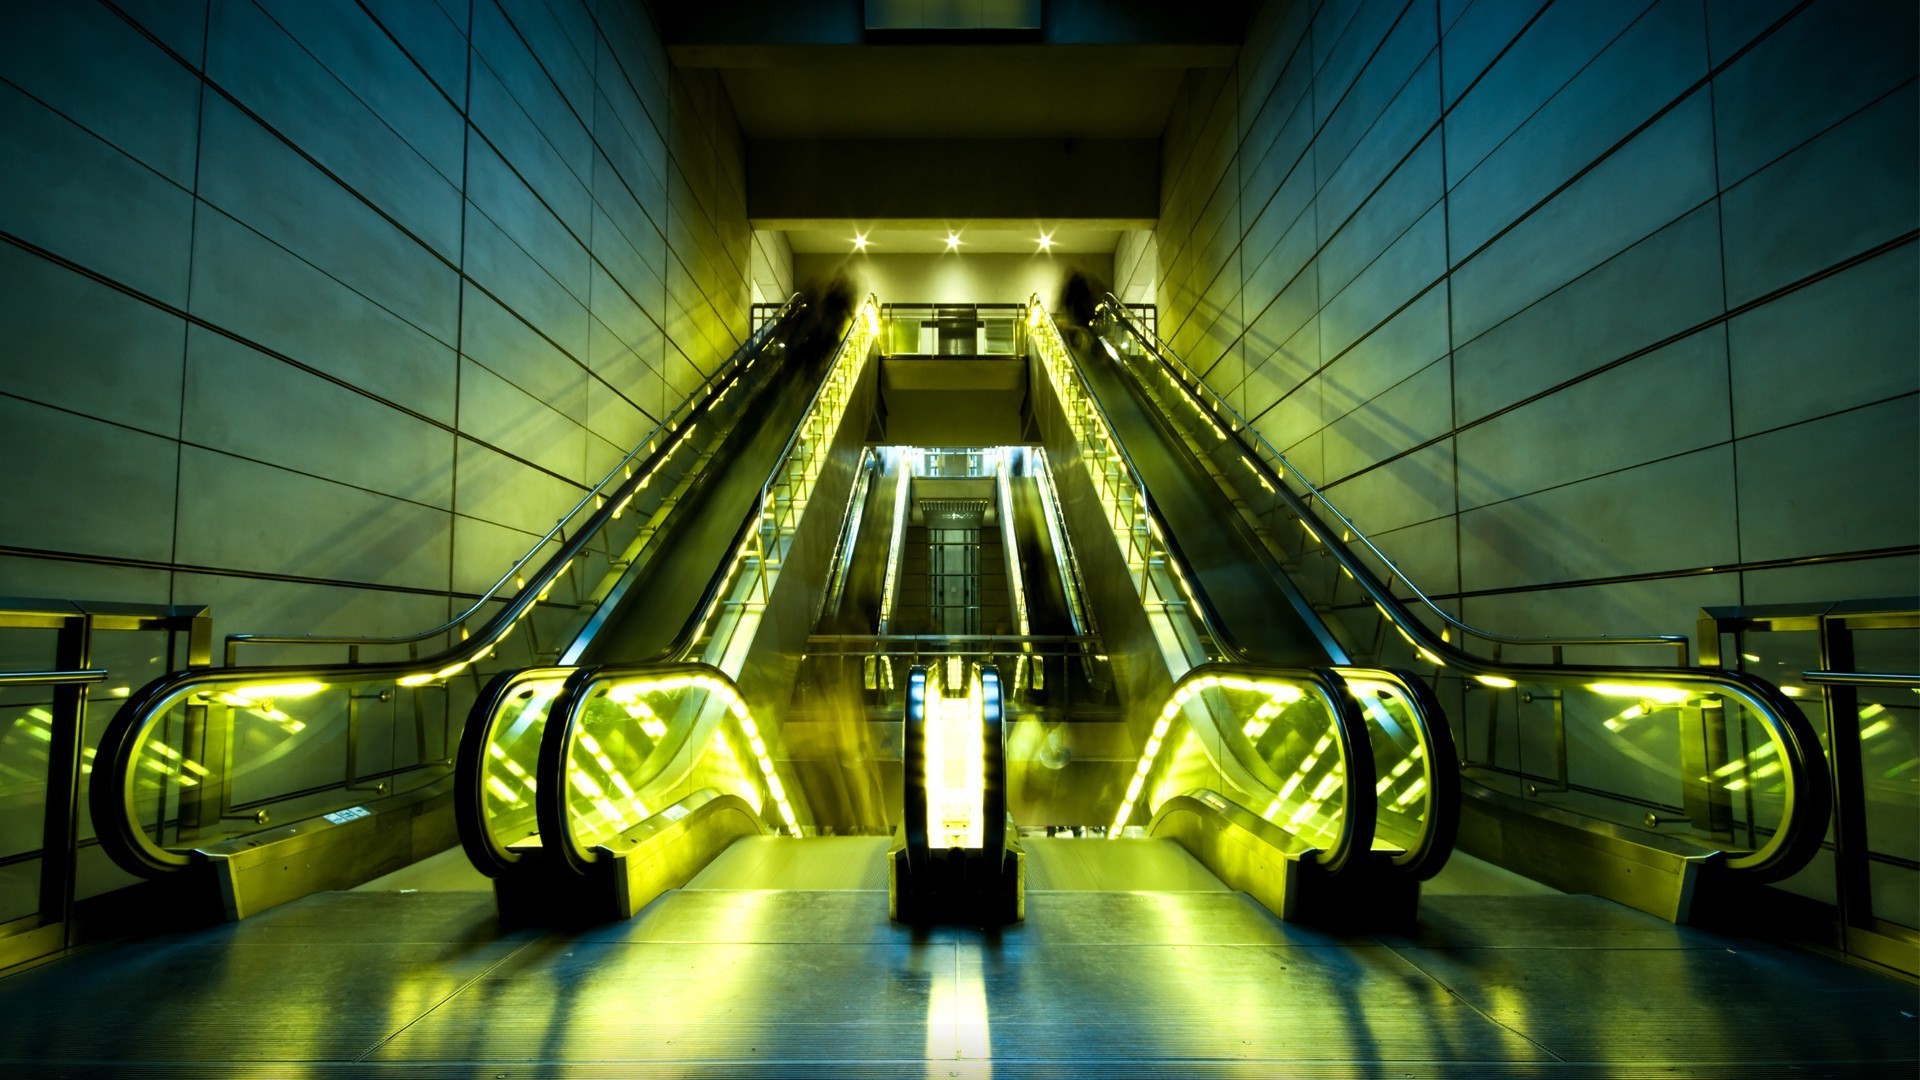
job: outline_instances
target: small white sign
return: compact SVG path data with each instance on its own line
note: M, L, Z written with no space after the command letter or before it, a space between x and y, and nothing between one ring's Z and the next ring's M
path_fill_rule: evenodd
M325 820L335 824L341 824L358 819L370 816L370 811L363 806L357 806L324 815Z

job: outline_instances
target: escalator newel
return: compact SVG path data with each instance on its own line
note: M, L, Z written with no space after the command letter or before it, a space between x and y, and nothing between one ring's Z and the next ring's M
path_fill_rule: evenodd
M1007 810L1002 693L998 670L991 664L974 665L961 692L961 662L954 657L931 668L918 664L910 670L904 720L903 761L905 776L900 844L889 854L889 911L893 920L912 923L957 922L998 925L1024 919L1025 859Z

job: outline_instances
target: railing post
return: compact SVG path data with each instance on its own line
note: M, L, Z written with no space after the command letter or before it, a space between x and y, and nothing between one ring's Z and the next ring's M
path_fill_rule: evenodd
M1831 683L1823 686L1827 715L1827 740L1833 789L1833 824L1836 901L1842 916L1842 935L1852 926L1867 924L1872 919L1871 882L1859 723L1859 688L1850 684ZM1856 661L1851 631L1843 619L1823 615L1818 619L1821 667L1828 671L1855 671Z
M44 924L63 924L63 945L72 945L71 918L73 902L78 831L78 799L83 731L88 687L82 682L54 686L43 828L40 886L40 910ZM64 620L57 634L55 670L76 671L90 668L92 617L83 615Z

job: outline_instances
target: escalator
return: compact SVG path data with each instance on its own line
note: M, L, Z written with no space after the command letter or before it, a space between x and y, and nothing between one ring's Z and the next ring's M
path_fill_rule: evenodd
M569 699L567 677L586 672L644 672L645 690L615 685L630 705L658 692L702 701L680 703L680 713L726 714L733 723L736 782L750 775L776 824L798 828L748 710L779 695L782 674L754 661L754 628L793 622L785 609L808 605L805 582L775 590L781 567L815 565L830 548L833 508L808 516L809 498L825 506L853 475L847 445L858 447L874 387L869 354L876 321L871 303L847 324L844 337L794 298L772 315L715 374L462 615L428 632L390 639L307 637L230 639L229 667L170 675L133 694L104 735L91 799L104 844L122 866L148 877L184 881L183 893L222 896L230 918L312 891L362 881L447 846L458 817L468 846L512 864L511 845L531 842L544 809L531 798L542 767L560 773L571 755L614 763L587 723L574 731L581 701L604 704L604 691ZM352 777L374 772L352 760L369 729L416 735L412 758L358 785ZM349 663L244 666L232 662L240 646L346 647ZM286 780L304 763L336 755L344 743L349 783L302 788ZM514 724L493 730L502 685L521 689ZM537 723L549 703L572 710L563 738ZM674 734L686 756L714 725L695 722ZM511 807L475 842L474 823L490 821L488 800ZM456 784L462 748L486 757ZM258 812L233 814L239 791ZM622 750L644 762L647 748L631 741Z
M1099 623L1138 758L1123 791L1112 796L1108 837L1145 833L1178 841L1219 877L1287 917L1357 922L1411 920L1421 882L1439 871L1450 855L1457 804L1447 724L1429 688L1404 671L1351 664L1280 575L1265 573L1243 534L1231 529L1232 507L1191 482L1192 466L1117 372L1100 367L1096 341L1076 332L1071 344L1035 301L1028 319L1040 393L1035 415L1071 546L1086 561L1087 605Z
M1741 673L1685 666L1685 636L1523 638L1476 629L1431 600L1121 303L1109 296L1101 308L1098 333L1080 339L1073 359L1143 474L1169 536L1190 555L1196 599L1208 599L1247 655L1270 661L1350 663L1414 673L1409 682L1444 710L1454 729L1446 761L1462 761L1461 847L1476 855L1567 890L1598 893L1678 922L1724 909L1762 884L1792 876L1819 849L1827 814L1827 783L1818 738L1796 705L1771 684ZM1668 648L1680 650L1680 666L1661 665L1649 658Z

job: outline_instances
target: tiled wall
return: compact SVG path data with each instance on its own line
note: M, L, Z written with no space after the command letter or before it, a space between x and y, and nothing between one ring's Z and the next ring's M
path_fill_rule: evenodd
M66 0L8 5L0 17L0 431L9 479L0 489L0 594L213 604L217 630L390 633L431 626L485 587L743 338L753 267L770 282L790 279L785 248L756 241L744 217L740 128L712 75L672 69L641 4L624 0Z
M1462 597L1468 620L1511 632L1688 631L1700 605L1913 595L1920 587L1912 546L1920 542L1920 350L1916 346L1916 15L1912 3L1754 0L1274 0L1261 10L1235 69L1190 76L1168 126L1160 228L1125 243L1115 265L1123 290L1154 270L1163 334L1429 591ZM1867 554L1891 547L1910 553L1814 566L1782 565L1809 556Z

